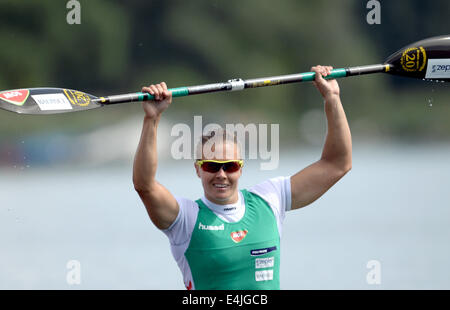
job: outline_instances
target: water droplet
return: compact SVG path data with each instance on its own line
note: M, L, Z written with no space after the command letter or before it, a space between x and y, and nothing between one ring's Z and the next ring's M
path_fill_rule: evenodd
M26 165L26 168L30 168L30 165Z
M432 107L433 103L433 98L429 98L428 101L429 108L430 107Z

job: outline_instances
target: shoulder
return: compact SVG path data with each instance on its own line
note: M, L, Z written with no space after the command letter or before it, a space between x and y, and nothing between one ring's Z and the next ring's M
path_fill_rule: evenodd
M169 229L177 224L178 221L184 221L188 220L189 221L196 220L199 209L199 204L198 206L197 202L187 198L176 196L175 197L176 200L179 205L179 213L176 220L174 222Z
M197 203L197 202L187 198L178 196L174 196L177 201L180 207L180 209L182 208L185 210L198 210L199 206Z
M175 220L170 227L162 231L169 237L171 245L177 245L185 243L189 239L194 227L197 220L199 209L198 204L194 201L183 197L175 196L176 201L179 205L179 212Z
M290 176L278 176L280 177L271 178L255 185L249 188L248 191L252 193L256 194L262 198L270 204L273 207L277 209L289 210L291 205L291 189Z
M259 195L264 197L271 198L269 197L275 198L275 196L284 195L290 192L290 176L278 176L280 177L271 178L255 185L249 188L248 191Z

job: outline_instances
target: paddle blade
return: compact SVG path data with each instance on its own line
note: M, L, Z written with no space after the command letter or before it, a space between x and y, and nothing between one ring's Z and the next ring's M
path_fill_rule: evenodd
M52 114L63 113L87 110L102 106L97 101L95 96L74 90L55 88L31 88L29 89L21 89L5 91L0 91L0 108L13 112L21 114Z
M416 42L404 47L387 58L385 63L390 65L389 73L397 75L431 80L444 81L450 81L450 35L444 35L426 39Z

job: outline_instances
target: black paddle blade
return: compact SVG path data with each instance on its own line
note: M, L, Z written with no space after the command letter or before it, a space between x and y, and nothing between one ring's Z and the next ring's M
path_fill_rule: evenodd
M75 90L55 88L32 88L28 89L21 89L5 91L0 91L0 108L13 112L21 114L52 114L63 113L87 110L100 107L101 106L96 99L97 97Z
M385 64L390 64L390 69L387 73L397 75L430 80L443 81L450 81L450 35L443 35L422 40L406 46L393 54L386 59Z

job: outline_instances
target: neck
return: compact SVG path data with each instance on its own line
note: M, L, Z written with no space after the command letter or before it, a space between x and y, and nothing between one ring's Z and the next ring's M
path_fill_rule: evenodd
M219 205L223 205L232 204L236 203L238 200L238 192L236 191L232 196L222 199L216 199L213 197L212 197L205 193L205 196L209 201Z

